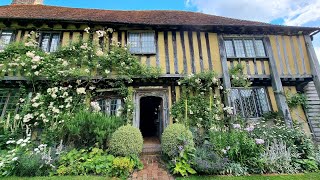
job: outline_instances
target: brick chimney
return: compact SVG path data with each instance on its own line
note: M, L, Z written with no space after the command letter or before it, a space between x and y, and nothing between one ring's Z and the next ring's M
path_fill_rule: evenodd
M12 2L13 6L14 4L19 5L36 5L38 4L43 5L43 0L13 0Z

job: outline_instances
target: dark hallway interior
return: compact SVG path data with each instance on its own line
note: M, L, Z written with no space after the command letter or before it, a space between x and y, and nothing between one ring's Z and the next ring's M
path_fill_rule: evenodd
M148 97L142 97L140 101L140 129L144 138L149 137L159 137L160 132L159 128L161 124L160 125L161 114L158 112L161 112L162 106L161 108L162 98L158 97L150 96L146 96Z

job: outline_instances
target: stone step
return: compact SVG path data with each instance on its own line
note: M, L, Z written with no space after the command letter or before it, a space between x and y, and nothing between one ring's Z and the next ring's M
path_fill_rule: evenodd
M161 145L159 144L144 144L142 152L142 154L150 154L148 155L152 154L150 155L155 154L160 154L161 150Z

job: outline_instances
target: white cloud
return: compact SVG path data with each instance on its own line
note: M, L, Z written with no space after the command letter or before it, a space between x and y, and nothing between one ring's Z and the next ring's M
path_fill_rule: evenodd
M319 24L320 18L320 0L185 0L186 6L189 7L194 7L200 12L228 17L241 19L258 21L265 22L270 22L274 20L283 20L285 25L298 26L302 26L308 23L308 25L313 23L315 24ZM315 38L314 42L313 42L316 50L317 56L320 62L320 42L320 38Z

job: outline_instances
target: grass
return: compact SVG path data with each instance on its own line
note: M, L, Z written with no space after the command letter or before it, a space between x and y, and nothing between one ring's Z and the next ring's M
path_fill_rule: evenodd
M228 176L194 176L186 178L177 178L177 180L315 180L320 179L320 173L307 173L305 174L286 175L261 175L243 176L238 177Z

